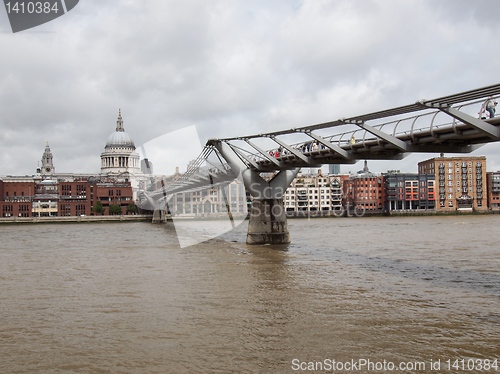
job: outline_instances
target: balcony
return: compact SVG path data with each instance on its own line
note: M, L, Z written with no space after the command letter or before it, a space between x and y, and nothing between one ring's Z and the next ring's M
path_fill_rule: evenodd
M60 200L86 200L87 198L87 196L86 195L82 195L70 196L61 195L59 196Z
M33 201L33 197L31 196L15 196L13 197L5 197L5 202L29 202Z

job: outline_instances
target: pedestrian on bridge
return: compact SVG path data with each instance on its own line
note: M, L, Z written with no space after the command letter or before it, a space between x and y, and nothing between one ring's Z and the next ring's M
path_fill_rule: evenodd
M486 110L489 114L489 118L494 118L496 109L495 107L497 106L498 102L492 98L491 97L486 100L485 105L484 105Z

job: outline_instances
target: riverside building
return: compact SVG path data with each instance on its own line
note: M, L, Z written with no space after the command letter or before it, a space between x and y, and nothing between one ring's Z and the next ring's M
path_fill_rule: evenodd
M349 178L344 180L343 185L343 198L342 202L344 210L349 214L364 214L366 213L371 214L384 213L385 191L383 177L384 176L375 174L369 171L367 161L365 161L363 170L361 170L356 174L350 175Z
M67 175L43 180L41 176L24 177L8 176L0 179L0 205L1 217L37 217L76 216L100 214L108 215L113 213L118 214L126 214L133 202L132 197L132 189L129 182L120 182L110 179L97 179L91 176L79 175ZM94 213L94 205L99 200L103 209Z
M225 214L229 211L235 214L246 215L248 211L247 204L247 198L246 191L243 185L238 179L226 185L214 187L192 192L183 192L175 193L168 205L171 214L179 216L199 216Z
M421 210L426 211L434 211L436 207L435 188L435 176L426 174L390 173L384 175L385 193L385 208L387 213L396 212L400 212Z
M318 214L318 212L338 211L342 211L342 188L343 180L349 177L348 175L323 175L320 168L316 175L306 174L300 174L295 178L287 189L284 195L284 203L287 214L291 215L310 214Z
M487 180L488 206L491 211L500 212L500 172L487 172Z
M484 156L476 157L438 157L423 161L418 164L418 168L419 174L428 174L433 175L435 180L436 196L436 211L448 212L455 211L488 211L488 204L486 186L486 159Z

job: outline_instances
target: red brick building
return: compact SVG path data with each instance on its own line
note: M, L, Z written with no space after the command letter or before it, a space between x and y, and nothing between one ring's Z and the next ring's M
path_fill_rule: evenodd
M101 201L104 209L104 214L110 214L109 210L111 205L115 205L120 206L122 214L127 214L127 207L131 204L133 204L133 199L132 188L130 182L121 182L103 181L90 186L90 197L93 202Z
M35 183L32 178L24 177L11 177L11 181L7 183L0 179L0 211L1 217L30 217L32 209L32 199L35 193Z
M44 179L37 177L7 177L0 179L0 207L1 217L32 217L55 216L75 216L101 214L110 215L110 206L114 205L118 206L121 214L127 214L129 205L133 204L133 194L130 182L116 182L112 180L98 180L83 176L75 176L70 178ZM97 201L101 201L103 209L102 213L94 213L94 207Z
M343 204L345 210L350 214L380 213L384 211L385 199L385 189L383 176L373 174L368 169L366 160L364 169L343 182Z

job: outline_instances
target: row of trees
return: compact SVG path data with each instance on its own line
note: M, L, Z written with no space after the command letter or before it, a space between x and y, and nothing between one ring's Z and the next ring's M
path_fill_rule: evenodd
M120 205L115 204L111 204L110 206L109 204L109 215L118 215L122 214L122 209ZM98 200L92 209L93 212L97 214L104 214L105 210L104 206L100 200ZM126 212L129 213L133 214L137 212L137 207L135 204L131 203L127 206L127 208Z

